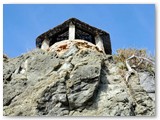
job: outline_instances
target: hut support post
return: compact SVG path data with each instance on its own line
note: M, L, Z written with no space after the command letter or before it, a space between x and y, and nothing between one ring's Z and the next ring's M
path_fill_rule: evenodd
M96 35L95 38L95 43L98 48L103 51L104 51L104 48L103 41L99 35Z
M74 40L75 38L75 25L71 22L69 25L69 40Z
M45 39L42 43L41 49L46 50L50 49L49 48L49 42Z

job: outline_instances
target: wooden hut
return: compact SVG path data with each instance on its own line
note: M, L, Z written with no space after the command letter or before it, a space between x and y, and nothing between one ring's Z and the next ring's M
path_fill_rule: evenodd
M110 39L110 34L102 30L89 25L75 18L69 18L71 19L67 20L63 23L53 28L42 34L36 38L36 45L37 47L42 49L46 49L55 43L60 41L67 40L73 40L80 39L85 40L92 43L96 45L101 49L107 54L112 54L111 44Z

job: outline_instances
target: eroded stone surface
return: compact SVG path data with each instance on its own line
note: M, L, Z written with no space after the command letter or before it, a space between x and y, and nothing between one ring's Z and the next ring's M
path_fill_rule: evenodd
M19 57L12 59L8 58L4 61L3 68L3 111L5 116L141 116L145 115L150 116L155 115L155 101L150 93L156 90L153 81L149 81L149 76L147 81L144 80L144 75L150 76L146 73L142 73L131 76L129 82L126 82L124 77L120 73L121 66L114 63L110 55L106 55L102 52L98 50L95 45L90 45L87 43L80 42L76 42L68 43L69 45L65 47L63 46L66 41L62 42L58 45L59 44L53 45L58 47L51 47L50 51L45 51L38 49L36 49ZM59 50L61 45L65 48L58 51L53 50Z
M38 49L14 59L10 59L9 62L4 64L4 115L25 115L29 116L44 115L48 116L53 115L60 116L64 115L68 115L71 110L80 109L88 104L96 91L99 84L100 78L99 79L101 69L101 65L103 58L103 54L97 51L90 49L78 49L74 50L74 44L60 56L57 56L57 53L44 51Z

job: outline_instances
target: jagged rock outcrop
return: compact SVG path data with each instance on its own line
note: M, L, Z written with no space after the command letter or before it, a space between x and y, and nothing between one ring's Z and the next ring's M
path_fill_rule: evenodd
M95 45L82 41L67 43L67 46L64 46L63 41L58 46L54 45L49 51L45 51L38 49L34 50L16 58L7 58L7 62L5 59L3 66L3 104L4 106L3 111L5 116L75 116L135 116L133 115L139 116L144 115L151 116L155 115L155 85L153 77L149 77L149 73L144 73L144 72L131 76L130 80L126 82L124 77L120 73L121 67L114 63L111 55L106 55L102 52L98 50ZM144 79L144 76L148 76L148 80Z

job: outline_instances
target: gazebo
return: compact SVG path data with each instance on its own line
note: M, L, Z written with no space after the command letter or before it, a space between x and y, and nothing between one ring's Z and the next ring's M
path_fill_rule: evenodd
M69 18L71 19L67 20L63 23L53 28L42 34L36 38L36 47L43 49L46 49L53 45L54 43L65 40L74 40L79 39L84 40L90 42L94 44L99 48L102 50L107 54L112 54L111 44L110 39L110 34L102 30L89 25L75 18Z

